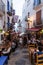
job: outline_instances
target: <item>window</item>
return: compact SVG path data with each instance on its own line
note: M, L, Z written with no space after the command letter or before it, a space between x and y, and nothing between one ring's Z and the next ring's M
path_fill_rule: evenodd
M27 0L27 6L31 5L30 4L30 0Z
M40 4L41 2L41 0L34 0L34 5L36 6Z

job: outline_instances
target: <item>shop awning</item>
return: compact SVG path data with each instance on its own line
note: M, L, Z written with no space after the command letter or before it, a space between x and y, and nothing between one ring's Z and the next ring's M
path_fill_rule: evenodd
M32 31L35 32L40 30L40 28L29 28L28 31Z

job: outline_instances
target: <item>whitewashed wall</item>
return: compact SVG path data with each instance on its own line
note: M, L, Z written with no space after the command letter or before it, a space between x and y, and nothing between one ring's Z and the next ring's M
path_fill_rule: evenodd
M22 13L23 14L22 17L23 17L22 19L24 20L25 16L27 16L28 14L28 12L31 13L29 15L30 16L30 20L33 21L30 23L31 27L33 27L34 20L36 22L36 13L38 10L36 11L33 9L33 3L34 3L34 0L26 0L23 8L23 13ZM42 12L41 13L42 22L43 22L43 7L41 9ZM43 0L41 0L41 2L43 4ZM40 9L39 9L40 10ZM25 26L24 26L25 27Z
M7 31L7 0L2 0L5 5L5 12L4 19L6 23L6 28L5 28Z

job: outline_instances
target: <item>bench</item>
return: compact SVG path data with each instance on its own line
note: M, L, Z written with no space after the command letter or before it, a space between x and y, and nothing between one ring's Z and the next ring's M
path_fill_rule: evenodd
M37 51L37 44L31 43L28 45L29 55L29 57L32 64L33 61L33 54L36 49Z
M36 65L43 65L43 52L37 52L36 57L36 62L37 60Z

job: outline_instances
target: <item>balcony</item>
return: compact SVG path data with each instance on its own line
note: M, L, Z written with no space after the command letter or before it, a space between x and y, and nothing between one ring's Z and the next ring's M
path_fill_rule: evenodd
M0 16L2 16L5 12L5 5L2 0L0 2Z
M7 11L7 14L10 16L12 16L12 12L11 11Z
M7 14L10 16L12 16L12 8L11 6L9 10L7 10Z
M43 2L40 1L42 0L34 0L33 8L34 10L38 10L43 6Z

